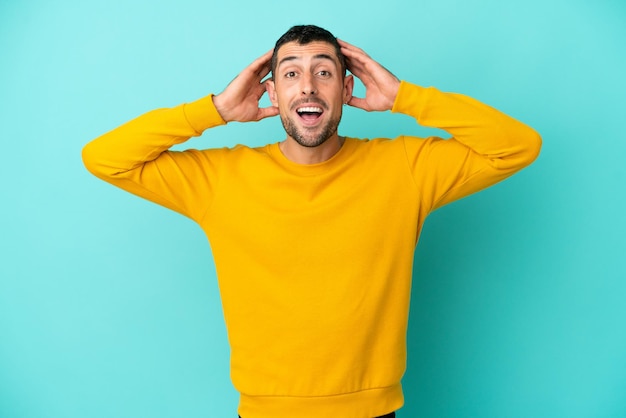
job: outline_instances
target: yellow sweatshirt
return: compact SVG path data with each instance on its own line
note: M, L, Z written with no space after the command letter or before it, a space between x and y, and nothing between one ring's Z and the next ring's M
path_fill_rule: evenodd
M92 173L110 183L192 218L205 230L213 252L231 350L231 378L240 395L239 414L244 418L319 418L324 417L369 418L395 411L403 405L401 383L406 361L406 333L414 249L424 220L431 210L496 183L531 163L539 153L541 141L536 131L494 109L467 97L403 82L392 111L412 115L421 125L440 128L452 135L452 139L408 137L367 139L347 138L340 152L324 163L303 166L285 159L276 143L256 148L245 147L174 152L167 149L224 122L213 105L211 96L173 108L152 111L92 141L83 150L84 163Z

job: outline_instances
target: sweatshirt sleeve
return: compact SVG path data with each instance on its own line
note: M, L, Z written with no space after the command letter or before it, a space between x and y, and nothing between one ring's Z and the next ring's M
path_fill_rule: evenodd
M541 146L541 138L535 130L491 107L464 95L442 92L432 87L424 88L403 81L391 112L402 113L414 117L420 125L442 129L452 136L448 139L434 137L423 139L403 137L408 158L424 207L432 210L497 183L532 163L538 156Z
M196 101L171 108L153 110L93 140L83 148L82 157L86 168L97 177L125 190L195 219L201 217L210 201L212 191L215 185L219 152L214 153L192 150L180 152L169 150L173 146L186 141L192 137L201 135L204 130L225 123L213 105L212 95Z

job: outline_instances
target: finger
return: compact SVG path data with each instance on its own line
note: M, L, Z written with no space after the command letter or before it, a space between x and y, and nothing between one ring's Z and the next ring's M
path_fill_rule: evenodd
M253 61L250 67L253 67L257 69L267 64L271 61L271 58L273 53L273 49L271 49Z
M337 39L338 42L342 48L349 52L354 53L360 52L361 53L367 55L364 50L343 40L339 39Z
M273 54L273 49L268 51L261 56L254 60L246 69L258 76L260 79L266 76L270 72L271 66L271 58Z
M251 96L258 102L259 102L264 94L265 94L266 90L263 84L258 84L253 87L250 93Z
M369 78L369 73L366 69L365 65L358 61L348 58L346 59L346 64L349 71L364 82Z
M348 43L344 41L339 41L340 44L342 52L343 53L348 56L353 57L357 57L361 56L362 57L369 58L369 55L363 50L362 49Z
M369 110L369 108L365 99L357 97L352 96L348 102L346 103L350 106L364 110Z
M272 106L268 107L258 109L258 119L256 120L261 120L269 117L273 117L279 115L279 111L278 107Z
M366 67L370 66L375 62L372 58L365 54L356 53L354 54L344 54L347 62L349 62L352 67L358 68L362 70L366 70Z
M341 39L337 38L337 42L339 43L340 47L348 49L350 48L354 48L355 46Z
M351 51L349 52L342 50L346 59L347 68L354 74L360 78L367 73L371 71L368 67L372 65L373 61L369 56L363 53Z
M374 60L365 53L358 53L351 56L346 56L347 67L351 72L365 83L369 82L373 82L376 80L382 80L390 77L396 80L398 80L396 76L378 62Z

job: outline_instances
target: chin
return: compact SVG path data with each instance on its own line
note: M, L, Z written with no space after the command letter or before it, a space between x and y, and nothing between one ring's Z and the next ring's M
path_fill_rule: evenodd
M319 147L336 134L339 120L331 120L324 125L315 129L316 133L303 132L303 130L298 128L294 122L289 118L281 118L286 133L300 145L304 147L311 148Z
M291 136L298 144L304 147L310 148L314 148L320 146L326 142L329 138L329 137L307 138L306 139L299 136Z

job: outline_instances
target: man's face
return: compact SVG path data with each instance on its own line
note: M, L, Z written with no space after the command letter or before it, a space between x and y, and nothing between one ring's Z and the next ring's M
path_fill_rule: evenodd
M324 143L327 139L337 136L337 129L342 113L342 105L350 99L352 92L353 76L345 77L334 47L328 43L319 41L301 45L292 41L283 45L278 49L276 69L272 81L268 81L268 92L272 104L278 107L283 125L288 135L302 146L315 147Z

